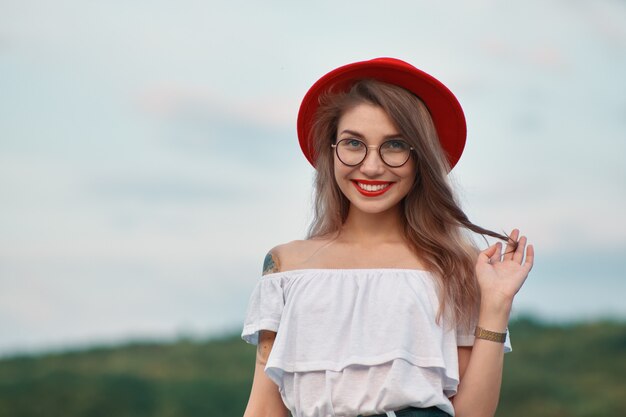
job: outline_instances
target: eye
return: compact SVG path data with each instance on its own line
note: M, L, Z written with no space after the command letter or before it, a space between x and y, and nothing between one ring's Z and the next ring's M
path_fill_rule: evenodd
M344 139L340 141L339 145L343 148L347 150L354 151L359 151L365 149L365 146L363 142L358 139L352 138L347 138L349 139Z
M398 139L393 139L395 140L390 140L384 143L383 147L388 150L391 151L402 152L406 151L410 149L410 147L408 143L402 140Z

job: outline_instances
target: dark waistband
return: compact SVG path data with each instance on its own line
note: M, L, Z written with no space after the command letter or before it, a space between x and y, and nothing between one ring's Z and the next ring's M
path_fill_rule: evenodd
M437 407L434 406L426 408L409 407L399 410L395 411L396 417L450 417L450 415ZM387 414L377 414L379 415L363 416L360 415L356 417L387 417Z

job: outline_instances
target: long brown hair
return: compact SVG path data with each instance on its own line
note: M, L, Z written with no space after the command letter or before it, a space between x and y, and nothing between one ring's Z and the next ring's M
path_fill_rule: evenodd
M356 82L349 91L337 93L330 91L321 97L320 104L311 132L314 156L316 163L314 217L308 233L309 238L333 235L340 230L347 217L350 203L337 186L333 172L333 152L330 145L336 141L338 121L345 111L361 103L368 103L381 107L393 121L404 139L414 147L413 156L416 162L416 168L414 185L402 202L405 237L411 247L437 279L440 299L437 323L445 312L449 312L453 323L468 330L478 312L480 293L475 274L475 262L479 250L468 235L467 230L504 240L508 237L473 224L459 207L447 177L450 168L430 115L424 103L415 95L400 87L369 79Z

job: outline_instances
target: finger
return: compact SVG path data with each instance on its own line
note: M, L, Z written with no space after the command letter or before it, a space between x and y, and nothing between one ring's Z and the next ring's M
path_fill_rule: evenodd
M526 267L529 272L532 268L534 264L534 249L533 245L528 245L526 252L526 258L524 263L524 267Z
M516 250L513 255L513 261L521 265L523 260L524 254L524 252L526 248L527 239L524 235L519 239L518 244L518 246Z
M493 254L490 258L490 263L494 264L492 263L500 262L501 260L502 245L501 242L497 242L494 246L495 246L495 250Z
M490 260L492 256L496 253L496 248L497 250L496 244L490 246L486 249L485 250L480 252L479 257L479 262L486 263L490 263Z
M507 243L505 251L503 258L503 260L512 260L514 255L515 247L515 242L517 242L519 235L519 229L513 229L509 237L508 243Z

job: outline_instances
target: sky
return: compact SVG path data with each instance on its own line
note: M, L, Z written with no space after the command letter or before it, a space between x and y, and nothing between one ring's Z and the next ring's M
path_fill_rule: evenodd
M437 77L455 93L465 111L469 135L463 157L449 176L471 221L499 232L519 227L536 249L536 266L514 302L513 315L528 314L558 322L607 318L625 319L626 191L626 2L615 0L582 1L462 1L453 3L424 1L297 2L129 1L89 2L73 0L0 0L0 354L48 350L141 338L202 337L240 331L249 296L259 276L266 251L281 243L304 238L311 215L312 170L298 148L295 125L299 102L312 83L333 68L351 62L385 56L398 57Z

